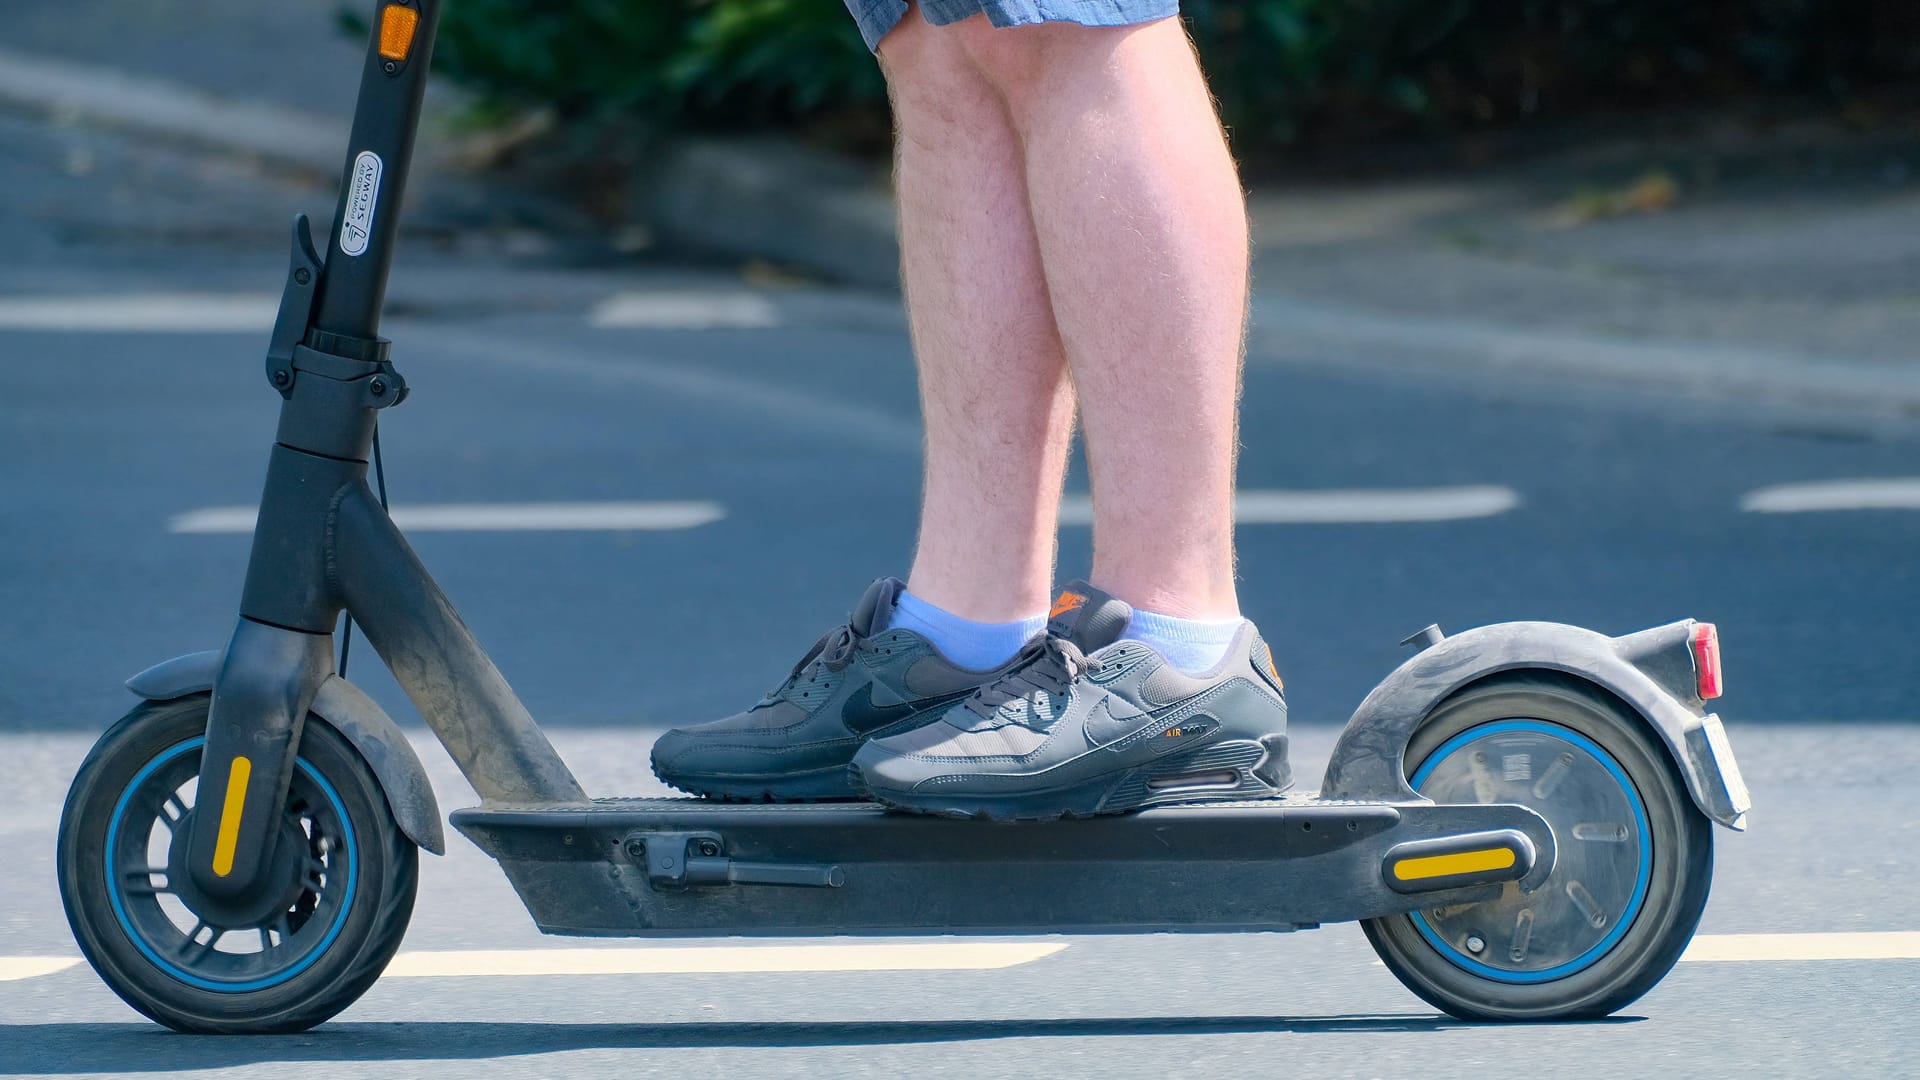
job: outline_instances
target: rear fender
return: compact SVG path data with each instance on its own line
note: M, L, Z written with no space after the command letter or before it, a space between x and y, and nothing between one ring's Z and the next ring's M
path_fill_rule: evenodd
M419 758L390 716L360 689L335 674L323 681L309 710L346 738L366 761L380 783L399 827L416 845L436 855L445 855L445 839L436 799ZM219 649L176 657L131 677L125 685L146 700L169 700L212 690L222 656Z
M1671 753L1700 812L1728 828L1743 830L1750 800L1718 716L1701 712L1703 704L1692 687L1690 640L1695 621L1685 620L1616 639L1575 626L1542 622L1501 623L1465 631L1434 643L1396 669L1363 700L1336 743L1321 791L1324 799L1407 801L1422 799L1406 782L1405 751L1416 729L1440 702L1467 685L1504 672L1535 670L1565 673L1607 690L1641 715Z

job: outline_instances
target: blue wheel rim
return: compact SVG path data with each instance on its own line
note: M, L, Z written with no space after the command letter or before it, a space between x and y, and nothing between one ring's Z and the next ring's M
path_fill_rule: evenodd
M1561 740L1587 753L1615 779L1632 809L1642 842L1639 847L1635 882L1628 902L1607 935L1571 960L1540 971L1518 972L1489 966L1454 946L1432 928L1422 912L1411 913L1410 920L1431 948L1456 966L1481 977L1509 984L1536 984L1564 978L1585 970L1611 950L1631 927L1644 903L1651 880L1651 833L1644 803L1637 789L1612 756L1588 738L1564 726L1537 720L1513 719L1479 725L1453 736L1427 756L1411 779L1410 784L1418 792L1440 762L1471 742L1505 733L1528 732Z
M133 923L128 914L115 861L120 830L128 805L137 791L156 771L177 758L202 748L206 740L202 735L169 748L144 766L128 784L115 804L103 855L109 899L119 925L135 948L155 967L175 979L199 989L223 993L242 993L267 989L284 984L310 968L334 943L351 911L357 884L357 838L342 799L332 784L304 757L296 758L296 767L319 788L329 803L345 835L346 865L345 883L338 911L322 938L288 966L265 977L242 981L213 980L196 974L161 956Z

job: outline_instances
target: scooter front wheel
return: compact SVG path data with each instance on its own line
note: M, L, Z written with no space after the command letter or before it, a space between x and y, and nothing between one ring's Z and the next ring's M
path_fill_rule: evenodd
M1539 813L1553 830L1557 853L1549 878L1530 894L1512 882L1493 900L1365 921L1362 928L1382 960L1409 989L1451 1015L1470 1020L1514 1021L1595 1018L1611 1014L1644 994L1670 970L1690 940L1707 901L1712 869L1711 823L1696 810L1669 753L1639 717L1604 693L1578 679L1528 672L1478 683L1441 703L1416 734L1405 753L1410 785L1435 802L1518 803Z
M140 705L106 732L85 760L70 790L59 831L58 874L65 910L79 946L100 976L129 1005L171 1029L198 1033L278 1033L308 1029L345 1009L372 985L397 949L413 909L419 854L394 821L378 780L350 743L314 716L305 723L273 861L260 887L238 900L212 897L196 889L183 864L211 696L202 694Z

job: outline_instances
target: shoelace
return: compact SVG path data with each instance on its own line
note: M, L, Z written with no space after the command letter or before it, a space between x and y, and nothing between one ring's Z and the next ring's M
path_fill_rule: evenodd
M1014 700L1028 699L1042 690L1053 696L1064 694L1073 681L1083 674L1095 674L1101 670L1101 661L1084 653L1074 642L1048 633L1036 638L1021 649L1011 670L996 681L981 688L965 702L965 706L981 719L991 719L1002 705Z
M844 624L825 633L794 666L782 686L766 696L765 702L774 701L791 689L802 679L807 676L815 664L836 672L844 669L853 657L859 638L851 625Z

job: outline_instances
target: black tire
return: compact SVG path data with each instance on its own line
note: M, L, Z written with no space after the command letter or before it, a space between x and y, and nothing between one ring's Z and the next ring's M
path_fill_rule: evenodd
M221 909L153 861L192 810L182 792L197 772L211 695L142 704L105 732L83 763L68 795L59 832L57 872L67 917L83 953L110 988L139 1012L177 1031L213 1034L295 1033L324 1022L361 997L397 951L412 911L417 884L418 850L396 825L378 780L349 742L314 715L306 718L274 872L275 893L241 901L248 910ZM258 938L258 950L236 950L228 934Z
M1581 753L1616 782L1622 773L1633 789L1618 788L1624 806L1638 797L1645 836L1619 835L1617 848L1634 852L1639 875L1607 934L1565 964L1523 971L1535 904L1548 905L1564 895L1580 913L1599 904L1571 876L1567 863L1586 856L1567 847L1582 842L1555 830L1562 854L1547 882L1528 898L1510 883L1501 899L1480 904L1362 921L1363 929L1382 961L1412 992L1454 1017L1477 1021L1538 1021L1599 1018L1612 1014L1645 994L1672 968L1694 934L1708 897L1712 871L1711 823L1695 807L1670 753L1639 716L1601 690L1571 677L1531 672L1476 683L1438 705L1411 741L1405 757L1410 781L1432 757L1436 766L1502 735L1548 739L1558 732L1570 748L1584 740L1612 759L1618 773L1582 746ZM1553 820L1552 797L1532 798L1545 779L1514 798L1515 784L1501 783L1497 801L1520 801ZM1515 957L1502 956L1495 933L1520 924L1527 929L1511 934ZM1457 928L1485 922L1496 932L1458 937ZM1608 913L1601 911L1591 923L1597 936ZM1477 943L1487 963L1477 963L1469 953ZM1524 913L1522 925L1511 915L1517 905ZM1481 769L1485 758L1469 754Z

